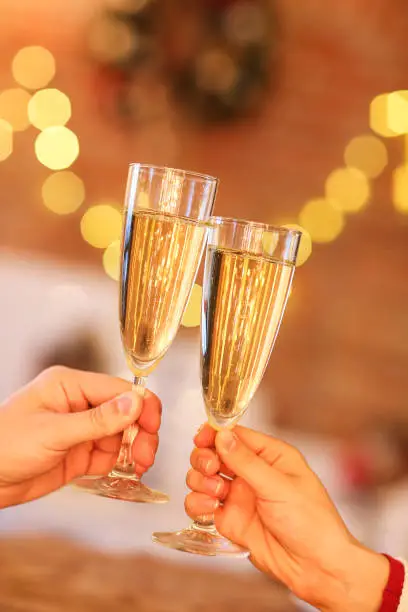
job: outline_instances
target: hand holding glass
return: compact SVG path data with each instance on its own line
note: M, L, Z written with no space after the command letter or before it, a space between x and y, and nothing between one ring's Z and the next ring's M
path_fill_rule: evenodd
M210 220L210 228L206 255L201 328L201 379L205 406L209 422L215 429L232 428L244 414L261 381L277 336L289 294L293 276L300 236L299 232L257 223L220 218ZM163 532L153 534L154 541L168 547L196 554L211 555L247 556L248 552L219 535L211 518L204 517L201 522L197 521L188 528L175 533Z

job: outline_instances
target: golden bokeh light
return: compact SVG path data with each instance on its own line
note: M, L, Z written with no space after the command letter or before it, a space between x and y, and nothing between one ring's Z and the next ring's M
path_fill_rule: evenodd
M6 121L0 118L0 161L3 161L8 158L11 154L13 150L13 130L11 125Z
M333 241L339 236L343 229L345 224L343 212L326 199L322 198L308 201L302 209L299 215L299 223L309 234L313 242L320 243L327 243Z
M202 288L199 284L198 284L194 284L187 307L183 316L181 324L185 327L196 327L200 325L201 315Z
M331 201L334 206L347 213L355 213L361 210L368 204L371 194L371 189L369 181L365 174L356 168L350 168L347 167L334 170L328 177L326 181L326 198Z
M376 178L382 173L388 162L388 155L386 145L377 137L370 134L365 134L352 139L345 149L344 158L346 165L350 168L355 168L361 171L369 178Z
M103 256L103 266L106 273L109 277L118 282L120 275L120 240L114 240L105 250Z
M381 136L386 137L396 137L398 134L390 128L389 121L389 94L381 94L373 99L370 105L369 120L370 126L372 130Z
M81 205L85 198L85 189L83 181L77 175L70 171L61 171L50 175L44 182L42 189L42 196L44 204L48 209L57 214L64 215L75 212Z
M26 91L19 88L14 88L12 89L7 89L0 93L0 118L8 122L14 131L23 131L29 127L28 109L28 105L31 95Z
M85 241L95 248L107 248L113 242L120 239L122 224L122 216L118 208L109 204L98 204L88 209L85 213L81 221L81 233Z
M43 130L48 127L65 125L69 120L71 116L71 103L67 95L57 89L45 89L37 92L33 95L28 105L28 116L32 125L41 130Z
M390 130L399 135L406 134L408 133L408 91L401 90L393 92L388 95L388 126Z
M396 168L393 174L393 203L397 211L404 214L408 214L408 165L403 165Z
M63 126L48 127L38 135L35 142L35 152L38 159L43 165L53 170L60 170L65 169L72 165L78 156L79 152L79 144L77 136L70 130Z
M297 268L298 267L304 264L309 258L312 252L312 240L310 235L308 231L303 227L297 224L286 224L282 226L292 230L301 231L302 235L299 246L296 264Z
M55 60L51 52L45 48L40 46L29 46L21 49L15 56L12 62L12 73L15 80L25 88L33 90L42 88L47 86L54 77L56 69Z

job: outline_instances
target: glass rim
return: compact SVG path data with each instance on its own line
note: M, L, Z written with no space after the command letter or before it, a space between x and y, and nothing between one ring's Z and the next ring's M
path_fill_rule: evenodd
M145 163L133 162L129 163L129 169L152 170L158 172L165 173L166 170L170 170L180 176L186 178L198 180L204 182L209 182L218 185L219 179L213 176L189 170L185 170L180 168L176 168L169 166L163 166Z
M298 230L294 229L267 224L238 218L217 216L213 216L206 222L209 227L214 227L222 225L231 225L248 226L255 229L262 229L265 231L274 232L282 234L292 234L293 236L302 237L302 232Z

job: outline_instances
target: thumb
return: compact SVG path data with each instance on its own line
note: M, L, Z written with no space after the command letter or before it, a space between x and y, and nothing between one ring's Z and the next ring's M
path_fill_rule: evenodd
M143 403L143 398L135 392L127 392L95 408L65 415L59 415L59 420L55 419L51 436L55 447L65 450L80 443L95 440L121 432L136 421L141 414Z
M287 486L287 481L285 476L274 469L263 459L250 449L230 430L223 430L217 433L215 443L216 449L223 463L246 482L254 491L259 496L266 498L270 498L273 491L278 487Z

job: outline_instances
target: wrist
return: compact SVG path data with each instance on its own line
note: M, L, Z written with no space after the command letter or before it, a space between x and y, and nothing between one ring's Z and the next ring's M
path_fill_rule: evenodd
M339 560L339 566L334 573L336 586L326 599L326 604L321 607L323 612L370 612L378 612L381 605L383 593L389 577L390 565L386 557L367 548L355 541L344 552Z

